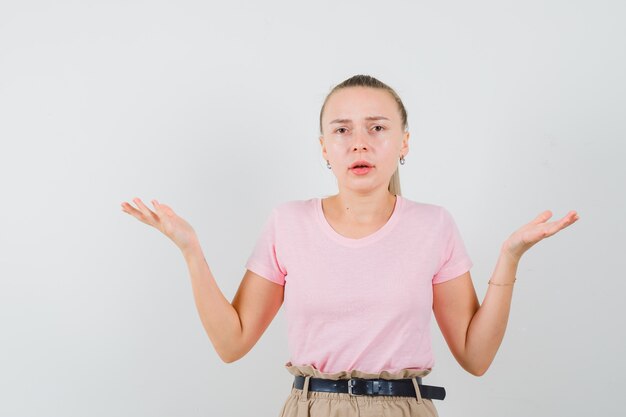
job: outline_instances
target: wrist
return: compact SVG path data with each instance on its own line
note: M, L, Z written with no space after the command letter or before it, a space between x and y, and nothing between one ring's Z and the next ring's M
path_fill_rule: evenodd
M187 258L191 256L193 256L199 253L203 253L199 242L197 239L195 239L183 247L179 247L180 250L184 257Z
M521 254L519 255L514 254L509 248L507 244L507 242L505 242L501 247L500 254L500 258L502 258L512 263L516 266L518 265L521 258Z
M520 258L511 252L504 242L501 248L500 255L497 262L494 273L488 283L490 286L503 287L512 287L516 280L517 270Z
M495 282L491 280L488 281L488 285L492 285L501 287L502 286L513 286L516 280L516 277L514 277L514 278L511 282L501 283Z

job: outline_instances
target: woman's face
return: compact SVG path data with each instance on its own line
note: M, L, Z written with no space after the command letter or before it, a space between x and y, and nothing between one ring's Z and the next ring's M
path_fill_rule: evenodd
M400 156L408 153L409 132L404 132L397 103L386 90L366 87L351 87L338 90L327 101L322 118L323 135L319 138L324 159L328 160L338 180L339 187L362 192L369 192L382 188L387 190L390 179L396 169ZM359 175L351 168L354 162L365 159L372 167L368 172Z

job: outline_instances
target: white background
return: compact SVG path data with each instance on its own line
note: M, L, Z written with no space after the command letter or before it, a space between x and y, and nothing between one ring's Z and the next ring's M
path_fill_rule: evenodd
M226 297L231 301L245 271L243 266L272 207L280 202L336 194L335 176L326 168L318 142L320 106L332 86L355 74L372 74L398 91L409 114L410 151L401 170L402 195L413 200L443 205L453 214L474 264L472 276L481 301L503 240L546 208L559 219L572 209L580 214L579 222L530 249L520 263L507 334L493 364L483 377L473 377L456 364L433 319L435 367L424 383L447 387L447 399L434 402L441 416L557 416L615 415L621 407L625 365L624 262L626 65L626 8L621 1L412 1L223 2L179 1L3 1L0 5L0 416L277 416L293 381L282 365L289 359L283 309L247 357L229 365L221 362L202 327L195 308L186 264L178 249L165 236L121 211L120 203L138 197L171 205L199 234L208 263Z

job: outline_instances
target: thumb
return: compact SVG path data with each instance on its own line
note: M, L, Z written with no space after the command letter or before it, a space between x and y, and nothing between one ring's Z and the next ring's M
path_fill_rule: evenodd
M160 204L156 199L152 201L159 214L164 214L168 216L169 217L173 217L174 213L172 209L168 206L164 204Z

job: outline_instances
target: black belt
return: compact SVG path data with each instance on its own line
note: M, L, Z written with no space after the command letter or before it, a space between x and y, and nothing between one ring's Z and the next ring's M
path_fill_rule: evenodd
M412 379L397 379L393 380L379 379L365 379L357 378L336 380L309 377L309 391L316 391L346 393L353 395L380 395L399 396L416 397L415 389L413 384ZM444 400L446 393L444 387L421 385L421 377L416 377L422 399L423 398ZM293 386L298 389L303 389L305 376L295 376L295 380Z

